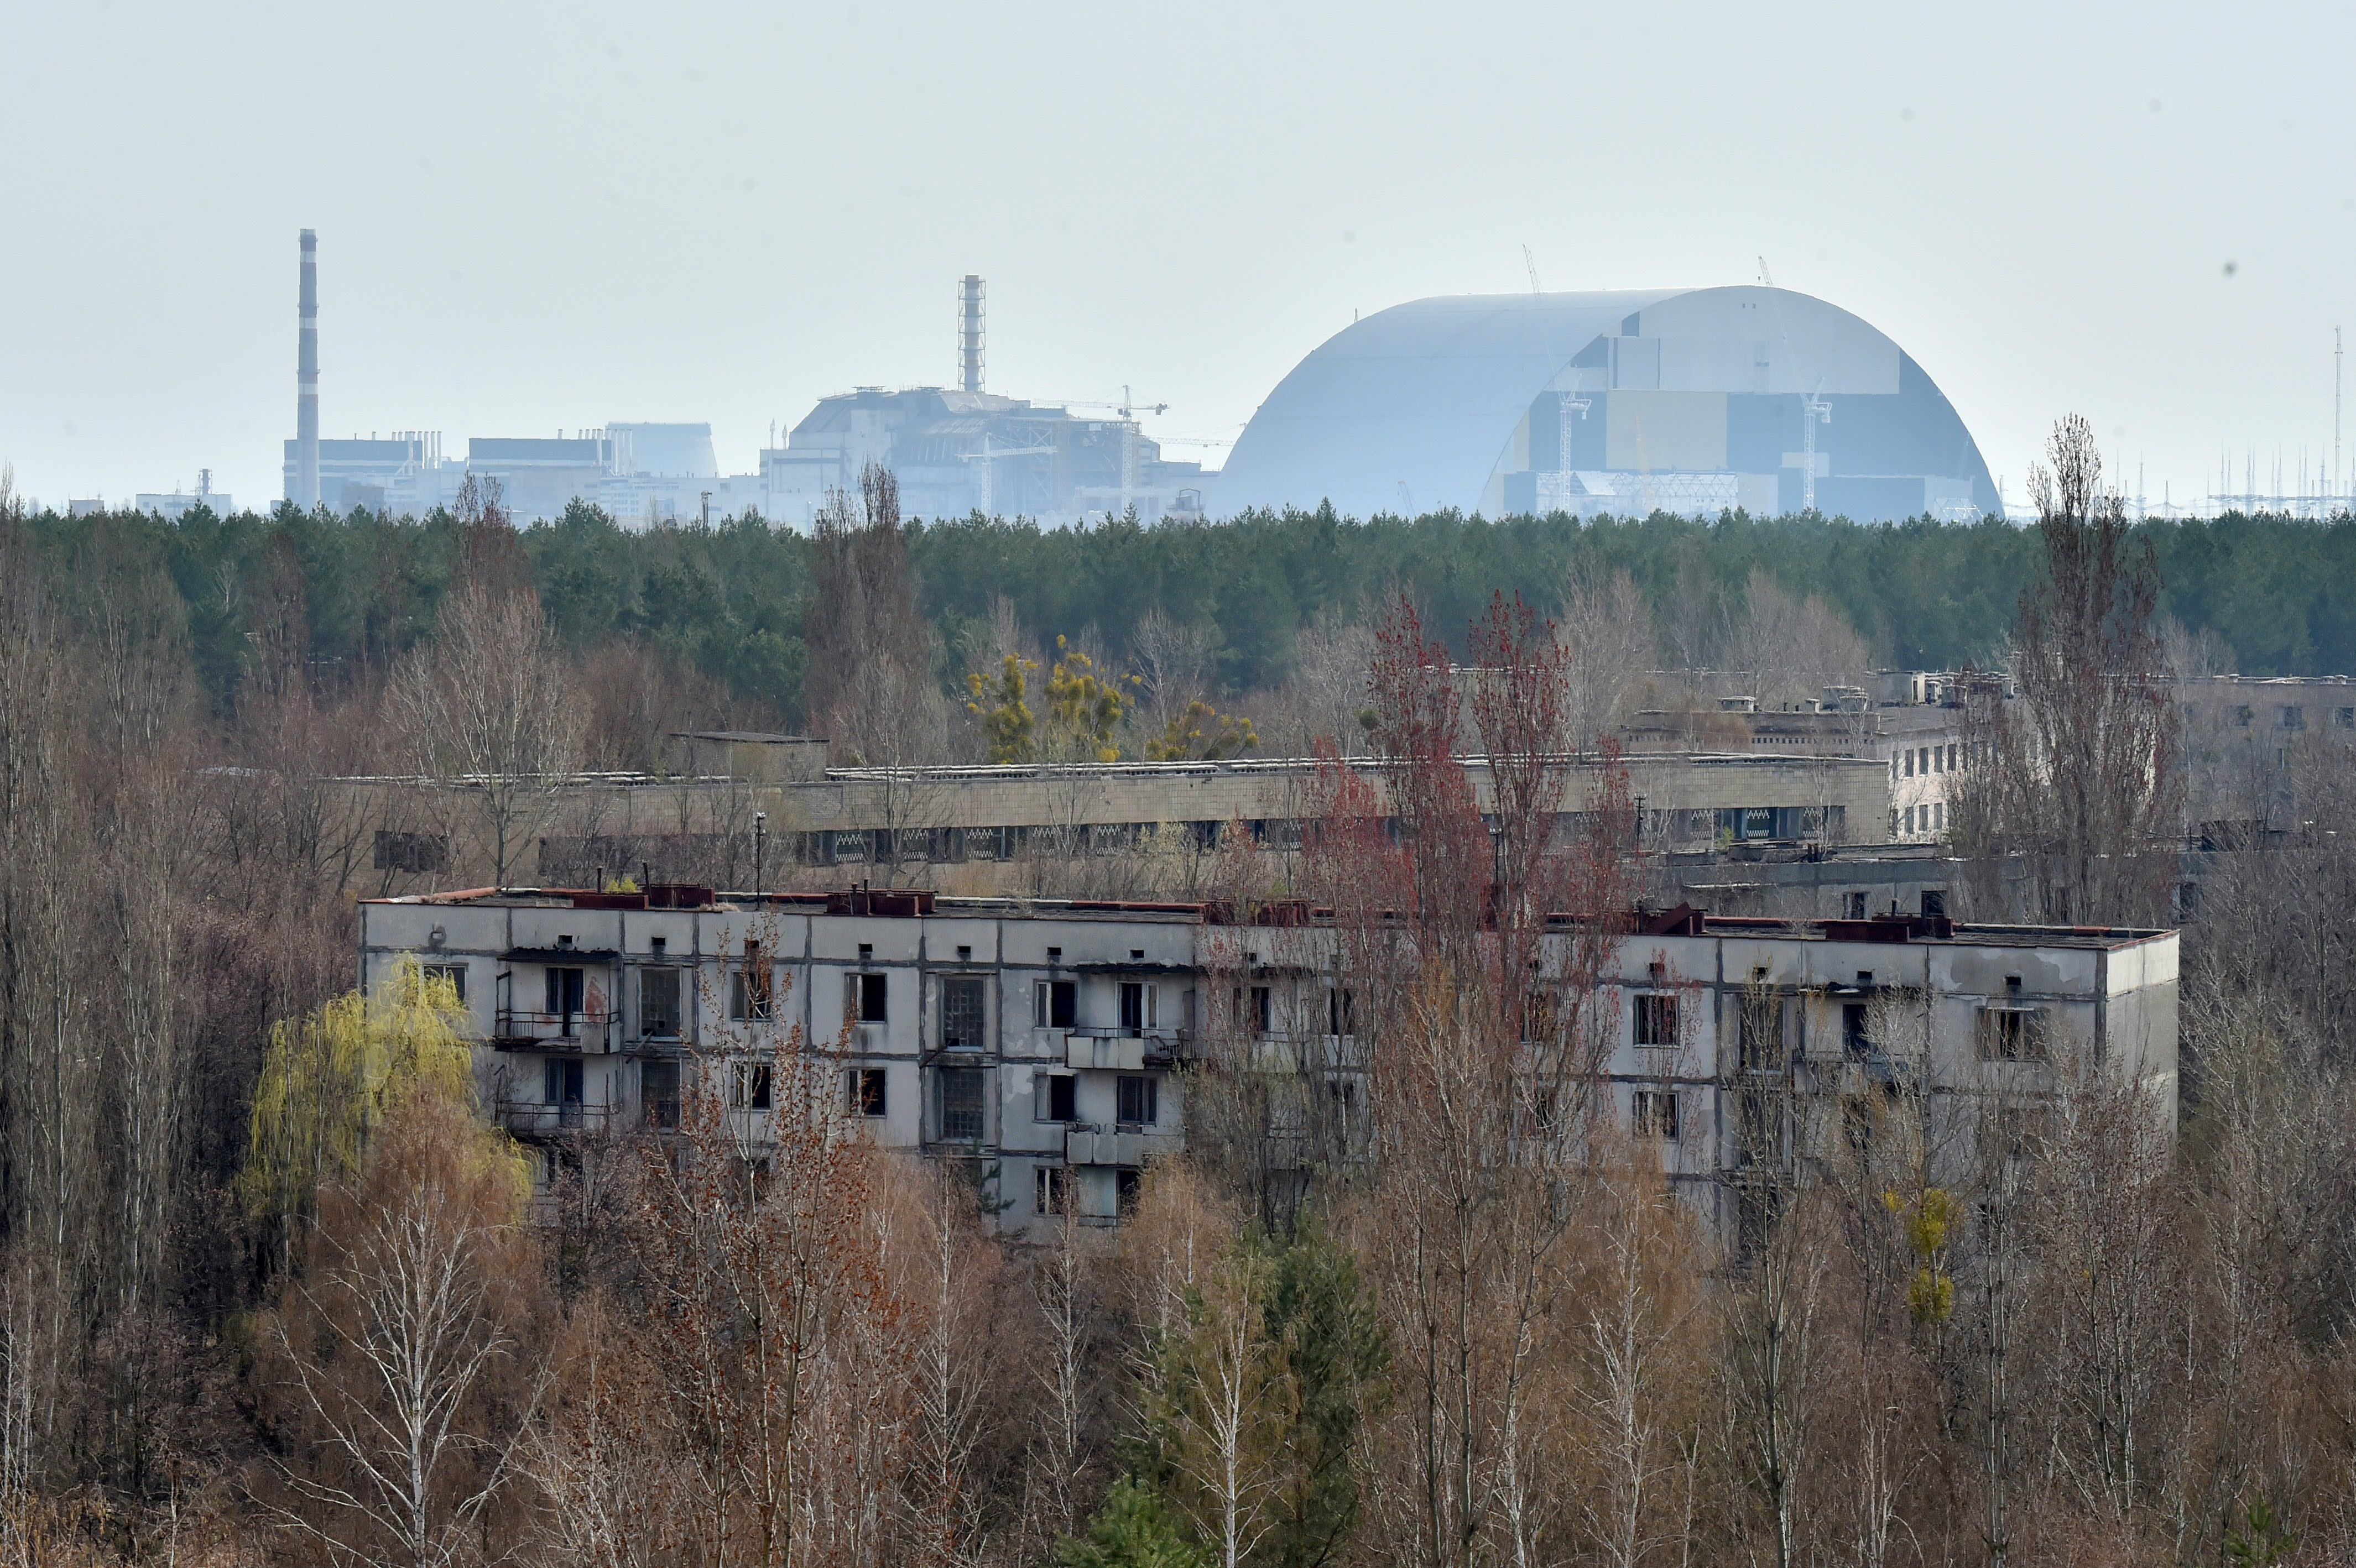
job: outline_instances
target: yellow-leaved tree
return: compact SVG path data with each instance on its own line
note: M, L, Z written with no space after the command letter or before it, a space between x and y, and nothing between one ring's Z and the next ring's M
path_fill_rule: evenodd
M1161 736L1148 739L1144 749L1149 761L1218 761L1231 759L1259 744L1254 723L1248 717L1218 714L1211 705L1198 699L1191 700L1183 711L1173 716Z
M1051 744L1059 756L1108 763L1120 760L1117 734L1126 719L1129 700L1121 688L1125 681L1133 683L1135 677L1100 677L1087 654L1069 646L1066 637L1057 636L1058 658L1047 679L1048 730Z
M247 1155L236 1185L246 1213L284 1258L292 1261L299 1221L313 1213L317 1191L327 1182L355 1179L362 1168L372 1134L391 1108L424 1091L458 1106L472 1107L472 1053L463 1032L468 1015L450 980L426 976L413 957L404 955L371 994L348 993L302 1018L276 1024L255 1090Z
M1010 653L1003 656L1001 669L995 677L987 677L980 671L970 672L967 677L969 692L968 709L980 720L991 762L997 763L1020 763L1034 760L1036 752L1036 722L1028 700L1028 677L1039 668L1035 661Z
M1044 721L1030 704L1029 678L1038 671L1038 662L1010 653L1003 656L1000 671L992 677L975 670L968 675L969 710L980 720L991 762L1001 763L1074 761L1119 762L1119 732L1128 719L1131 701L1125 688L1136 685L1135 676L1100 676L1088 655L1057 636L1057 657L1044 682Z

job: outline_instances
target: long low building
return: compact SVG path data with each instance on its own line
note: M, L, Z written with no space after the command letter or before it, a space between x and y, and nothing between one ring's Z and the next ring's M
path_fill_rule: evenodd
M1244 923L1220 903L1023 902L879 891L761 895L667 885L627 893L557 890L473 891L360 901L359 981L377 987L408 957L452 982L467 1007L486 1100L509 1129L546 1150L552 1173L572 1140L677 1125L683 1085L706 1068L737 1073L731 1114L757 1139L770 1089L749 1061L791 1040L830 1052L842 1107L886 1146L975 1161L1015 1229L1067 1209L1094 1222L1116 1224L1144 1168L1184 1139L1188 1067L1236 1035L1270 1072L1332 1080L1357 1073L1357 1011L1334 963L1334 931L1305 908L1270 927ZM2172 932L1964 925L1923 917L1810 922L1715 918L1686 908L1639 919L1601 976L1612 1115L1652 1144L1692 1204L1723 1226L1738 1224L1746 1185L1765 1164L1804 1158L1844 1115L1912 1087L1944 1159L1969 1158L1978 1112L2033 1104L2065 1075L2091 1070L2147 1093L2155 1125L2173 1130L2177 1091L2177 937Z
M542 883L591 883L599 869L649 880L774 886L833 880L836 867L888 868L972 893L1030 891L1037 862L1066 864L1150 850L1173 860L1213 849L1239 827L1274 853L1290 853L1316 808L1318 763L1308 759L873 769L825 767L824 742L764 736L711 737L691 777L594 773L504 796L507 827L528 823L530 842L495 859L484 813L469 809L484 792L482 781L377 778L339 781L372 838L376 891L408 891L491 880L497 859ZM1888 767L1875 758L1690 753L1630 754L1624 763L1648 848L1673 852L1723 845L1884 843L1891 836ZM1594 758L1567 758L1566 816L1592 810L1605 773ZM1489 770L1478 757L1468 762L1476 795L1486 808ZM1348 764L1378 780L1385 764L1360 760Z

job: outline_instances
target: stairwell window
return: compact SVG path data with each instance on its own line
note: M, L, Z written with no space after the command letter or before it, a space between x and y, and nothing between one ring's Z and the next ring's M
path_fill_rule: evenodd
M677 968L648 968L640 972L640 1034L652 1038L670 1038L679 1035L680 1013L680 975Z
M947 1141L979 1142L984 1132L983 1072L974 1069L947 1069L939 1072L939 1105L941 1137Z
M986 1046L986 999L984 977L979 976L949 976L942 980L942 1047L950 1050L980 1050Z

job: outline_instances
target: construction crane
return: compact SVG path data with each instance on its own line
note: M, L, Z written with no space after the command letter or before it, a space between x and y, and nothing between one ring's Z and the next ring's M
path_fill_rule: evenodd
M1110 409L1116 412L1121 424L1121 510L1124 515L1131 508L1140 482L1140 442L1141 433L1137 418L1141 411L1158 416L1167 411L1166 401L1145 405L1133 398L1130 385L1123 384L1121 400L1117 403L1080 400L1065 400L1062 405L1067 409L1079 408Z
M994 464L997 459L1055 453L1058 448L1052 444L1009 448L992 447L989 435L984 433L980 451L961 454L964 462L980 464L980 508L985 516L994 516Z

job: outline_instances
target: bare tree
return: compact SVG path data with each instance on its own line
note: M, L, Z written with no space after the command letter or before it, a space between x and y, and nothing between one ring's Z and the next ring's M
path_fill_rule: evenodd
M1581 571L1565 585L1560 632L1568 691L1565 702L1566 741L1574 748L1590 749L1618 729L1625 702L1656 656L1656 642L1650 605L1632 577L1623 570L1609 573Z
M2054 923L2151 923L2166 917L2173 890L2182 774L2176 765L2177 710L2157 616L2159 581L2150 544L2134 539L2122 498L2102 489L2099 451L2085 419L2072 415L2058 424L2048 446L2052 466L2032 474L2046 571L2022 597L2010 667L2018 699L1993 675L1966 683L1967 768L1950 812L1970 866L1965 888L1978 912L2001 918L2014 912L2008 886L2017 869L2029 917Z
M392 714L419 773L468 800L485 832L496 884L509 885L522 848L555 806L562 784L579 764L582 724L567 667L530 589L502 589L472 580L453 591L444 606L434 644L415 654L395 679L388 697Z
M1129 640L1130 657L1140 678L1142 717L1150 732L1160 732L1193 702L1207 695L1212 635L1205 625L1179 624L1156 606L1149 609L1131 631Z
M505 1138L487 1134L466 1106L422 1092L381 1127L360 1184L327 1192L309 1267L272 1324L270 1338L290 1403L286 1423L300 1437L282 1472L288 1496L275 1509L284 1524L316 1541L332 1561L434 1568L482 1559L489 1512L516 1477L510 1460L531 1400L495 1386L518 1369L539 1268L520 1211L529 1181Z
M1751 570L1739 607L1727 612L1714 662L1765 706L1818 698L1826 687L1861 685L1871 667L1871 656L1863 640L1819 597L1793 595L1761 568Z

